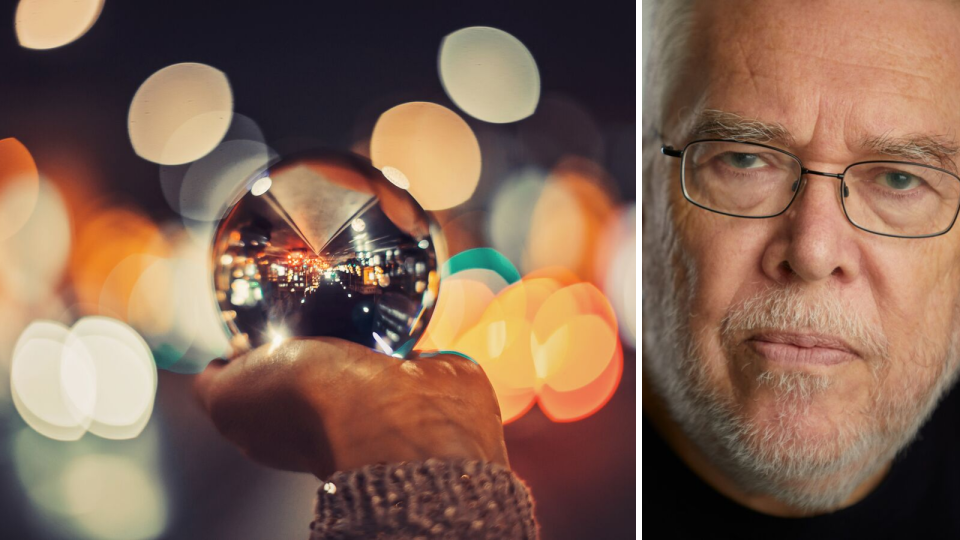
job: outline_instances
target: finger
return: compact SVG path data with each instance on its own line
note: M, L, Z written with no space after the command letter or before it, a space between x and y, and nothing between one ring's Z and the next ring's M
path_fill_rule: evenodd
M210 390L221 373L229 363L225 360L221 359L213 359L207 366L204 371L197 375L194 381L194 392L200 404L205 410L209 409L208 405L210 394Z
M429 350L427 351L415 351L416 357L414 358L431 358L439 356L446 356L451 355L460 357L469 360L475 364L479 364L474 359L462 352L449 350Z

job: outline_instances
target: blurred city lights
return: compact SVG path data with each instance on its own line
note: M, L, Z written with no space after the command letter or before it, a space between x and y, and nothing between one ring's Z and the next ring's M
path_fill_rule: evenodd
M485 315L481 322L460 336L452 349L464 352L482 366L496 392L501 411L502 423L509 423L519 418L533 406L536 400L536 375L531 354L529 322L521 318L513 318L490 321Z
M36 321L25 329L16 343L10 371L11 393L16 410L29 426L42 435L59 440L77 440L85 433L91 419L72 405L66 397L61 380L61 361L64 356L69 329L52 321ZM82 382L90 382L91 378L85 377Z
M135 290L142 294L153 294L144 290L142 285L138 291L137 285L142 283L141 278L146 271L167 255L164 244L157 242L154 252L136 253L125 258L117 264L108 274L102 285L99 298L99 313L106 314L124 321L135 327L142 328L149 327L159 322L158 317L159 313L152 313L148 310L141 309L132 312L130 309L133 305L133 295ZM150 245L144 249L151 249Z
M157 258L148 256L138 256L144 261L153 261L139 275L129 294L129 302L126 310L128 322L146 338L166 334L172 331L176 318L180 316L176 311L173 299L179 284L175 282L175 261L168 258Z
M17 37L21 46L31 49L52 49L71 43L89 31L98 19L104 4L104 0L20 0L15 15L15 24Z
M28 427L7 426L10 462L45 533L53 537L154 539L183 532L172 520L185 502L167 494L157 461L161 447L154 415L159 370L197 374L214 358L229 357L239 342L229 340L216 295L243 303L264 294L255 266L239 254L211 255L212 228L228 207L248 191L262 201L276 200L302 228L303 239L320 247L347 222L359 257L376 268L367 284L379 292L402 278L378 273L380 265L410 266L408 254L375 249L376 220L353 218L372 197L398 193L389 185L386 194L312 188L331 171L306 167L284 172L300 179L289 182L257 174L280 155L271 146L289 152L334 139L318 131L289 139L288 126L244 91L275 139L268 141L255 120L234 112L234 89L224 72L203 63L180 63L163 68L144 79L115 81L123 93L135 88L125 125L133 152L158 166L159 190L176 216L155 205L156 185L114 185L143 174L129 174L130 147L109 155L109 126L124 128L123 118L81 123L53 102L52 112L38 114L28 105L54 96L32 97L11 126L18 138L0 139L0 244L7 258L0 268L0 383L0 419L16 412ZM538 63L520 39L492 27L470 27L447 34L438 48L437 73L454 110L429 102L408 102L381 112L413 95L408 87L366 102L371 111L348 138L354 151L369 158L393 186L407 191L435 216L430 239L415 240L403 249L435 249L442 268L416 281L414 290L424 299L414 325L434 311L417 349L461 351L479 363L496 391L504 424L515 421L537 404L552 422L578 421L599 411L617 391L624 369L624 345L636 348L636 207L621 184L627 204L618 201L605 167L621 180L633 174L635 133L629 120L599 125L587 108L569 96L542 94ZM103 8L104 0L20 0L15 13L15 33L22 48L49 49L72 43L94 27ZM20 51L55 68L86 73L74 54L87 46L44 54ZM372 333L380 351L404 357L416 340L398 341L383 331ZM217 292L211 285L213 263L241 272L234 287ZM374 304L358 299L350 315L369 322L383 316ZM178 399L166 396L163 421L185 426ZM281 81L238 72L235 80L273 91ZM268 329L271 349L281 346L292 323ZM75 96L87 96L94 79L61 86ZM64 144L58 129L75 141L75 122L91 142ZM263 500L296 496L258 490ZM193 441L182 447L183 455L200 455ZM87 45L103 46L98 32ZM38 64L36 77L50 77Z
M481 173L481 155L476 137L466 122L455 113L440 105L424 102L413 102L399 105L383 113L375 125L371 139L371 157L374 165L382 171L386 166L402 171L409 184L409 192L427 210L438 210L453 207L468 200L476 188Z
M600 410L612 397L621 381L623 369L623 358L622 349L619 344L613 356L602 373L591 382L570 392L558 392L552 386L550 381L546 381L540 388L537 394L538 404L546 416L555 422L571 422L584 419Z
M149 347L134 330L121 322L103 317L86 317L77 322L72 329L51 321L36 321L25 329L15 347L11 370L11 390L16 409L29 426L45 436L60 440L75 440L88 431L105 438L118 439L132 438L141 432L149 419L157 386L156 368Z
M135 152L146 160L165 165L174 165L192 162L206 155L216 147L224 137L231 122L233 111L233 98L230 85L225 74L214 68L200 63L180 63L163 68L152 75L140 86L132 100L128 116L128 129L131 142Z
M472 27L459 30L446 36L441 44L438 63L441 81L448 96L465 113L480 120L493 123L506 123L518 121L531 115L536 108L540 93L540 78L536 63L531 53L517 38L501 30L488 27Z
M75 399L78 391L71 391L74 386L65 386L68 399L80 410L92 419L88 428L91 433L108 439L127 439L135 437L143 430L152 412L157 386L157 372L152 353L144 340L135 330L123 323L106 317L93 316L80 319L73 327L67 339L68 350L84 353L64 356L62 369L65 374L92 368L92 373L96 378L92 388L95 398L92 402ZM85 396L92 390L79 387L80 396ZM78 369L71 369L75 364L89 364ZM92 404L92 408L84 410L84 403ZM69 378L62 376L65 383Z
M211 213L206 207L211 201L222 205L229 202L209 197L207 191L218 190L217 184L226 181L231 185L225 190L227 196L232 195L231 191L243 188L242 182L247 178L224 178L231 165L223 148L212 150L206 154L217 152L219 156L191 172L195 163L188 163L177 165L160 165L159 170L160 186L166 201L175 212L196 219L196 215L206 216ZM241 160L249 157L254 166L236 172L247 174L260 167L265 159L269 159L269 155L264 156L266 146L265 138L259 125L249 117L234 112L226 133L217 144L218 148L231 141L243 141L240 145L231 145L225 150L235 153ZM186 199L189 208L184 211L182 199ZM187 177L190 173L189 183Z
M543 190L546 174L536 168L526 168L510 174L500 186L493 198L489 218L486 222L486 235L490 244L518 267L522 264L524 250L529 236L531 224L531 209L535 208Z
M598 275L603 275L603 289L618 317L622 340L632 347L636 348L636 283L637 279L636 264L636 205L632 204L624 207L610 219L603 237L604 243L595 257Z
M272 184L272 180L268 175L257 180L253 185L250 190L253 195L259 196L267 192L270 188Z
M150 258L134 259L120 268L121 263L133 255L149 255L155 257L167 256L167 241L157 226L141 213L132 208L115 207L101 209L94 218L81 224L78 228L76 245L70 265L76 296L79 302L92 305L99 305L105 314L125 318L130 295L138 277L150 262Z
M388 166L384 166L381 171L390 182L402 189L409 189L410 183L406 176L402 171L394 167Z
M195 242L190 236L182 233L174 239L173 258L169 261L173 269L172 282L176 284L168 293L169 311L174 317L169 333L144 336L154 349L163 353L162 363L157 364L164 369L180 373L198 373L204 369L211 359L228 356L230 346L225 329L221 322L210 280L209 246Z
M484 309L494 299L494 294L487 285L482 282L453 275L441 280L439 294L434 312L417 348L423 350L451 350L456 338L478 321Z
M62 488L78 532L91 539L118 540L149 540L159 536L165 531L168 515L166 498L157 477L131 458L125 456L104 454L90 454L73 459L67 466L62 476Z
M161 536L167 529L170 517L168 496L157 466L159 437L155 430L149 430L135 440L119 445L89 436L68 445L44 439L28 428L12 433L10 451L15 471L47 535L60 538L149 540Z
M0 139L0 225L0 242L16 233L27 221L35 207L39 192L39 175L34 161L27 148L15 138Z
M36 303L48 298L59 283L70 253L71 239L70 217L60 191L51 183L41 178L39 185L38 194L33 211L20 230L0 243L5 255L5 262L0 267L0 282L3 290L13 298L25 303Z
M512 284L520 279L520 274L509 260L494 249L488 248L475 248L458 253L449 259L443 266L441 270L441 277L449 276L471 270L478 269L489 270L497 275L508 284ZM495 292L499 292L500 288L497 288Z
M254 195L261 195L272 187L272 179L268 177L260 178L253 187L246 183L252 175L264 169L272 158L276 157L275 152L262 142L247 140L227 140L220 144L206 155L189 166L183 178L180 190L179 211L185 217L195 220L208 222L220 219L228 208L238 200L240 195L249 188Z
M498 273L480 266L453 272L441 281L441 293L435 314L417 348L421 350L455 350L467 354L482 366L497 394L503 422L509 423L522 416L538 401L548 417L557 422L575 421L593 414L608 401L618 386L623 367L622 350L618 337L618 323L611 304L593 284L580 282L571 271L561 268L547 268L502 288L496 295L490 288L491 274L502 281ZM465 258L458 261L453 257L453 268L463 267Z
M601 169L590 162L578 158L561 162L550 174L533 209L529 231L522 262L524 273L552 266L567 268L583 280L598 282L600 277L595 274L594 250L604 230L604 225L614 209L612 196L606 191Z

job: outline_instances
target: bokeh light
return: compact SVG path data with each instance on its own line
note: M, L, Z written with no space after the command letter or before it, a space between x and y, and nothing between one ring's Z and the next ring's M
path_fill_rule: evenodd
M416 348L422 350L451 350L458 336L477 322L488 304L493 300L495 294L485 282L456 276L441 280L438 299L433 315Z
M16 344L11 367L11 392L16 409L31 428L48 437L59 440L76 440L88 431L105 438L126 439L134 437L142 431L150 417L157 385L156 367L149 347L133 329L119 321L103 317L86 317L78 321L71 329L52 321L35 321L24 330Z
M20 230L0 243L4 253L4 264L0 265L0 282L6 294L22 303L35 303L48 299L60 281L70 253L71 241L70 217L64 200L56 186L46 180L40 179L37 200L32 212Z
M20 0L15 15L16 35L21 46L31 49L52 49L71 43L89 31L98 19L104 4L104 0Z
M625 343L636 348L636 315L637 278L636 265L637 260L636 245L636 207L634 203L623 207L609 219L595 257L597 274L603 277L602 288L618 317L621 336Z
M464 333L455 342L453 350L464 352L481 365L497 395L503 423L508 423L517 419L530 410L536 400L536 378L529 340L530 330L529 322L521 318L509 318L492 321L483 316L480 323Z
M265 176L255 181L250 190L251 194L258 196L262 195L268 191L272 185L272 180L269 176Z
M461 204L471 197L480 178L481 164L480 148L475 135L465 121L452 111L437 104L425 102L410 102L395 107L383 113L374 127L370 145L372 163L382 171L386 166L398 171L408 180L410 194L427 210L441 210ZM395 171L390 175L399 178Z
M200 63L180 63L161 69L149 77L139 88L133 98L128 115L128 129L131 142L135 152L144 159L163 165L176 165L194 161L206 155L216 147L224 137L231 122L233 111L233 99L231 87L225 74L215 68Z
M463 268L442 280L438 312L442 304L444 317L431 323L430 338L417 345L419 349L450 349L466 354L482 366L497 394L503 422L508 424L522 416L537 402L552 421L566 422L584 419L599 410L612 396L618 386L623 367L622 347L618 337L618 323L613 308L600 290L592 284L579 281L575 274L564 268L551 267L540 270L500 290L494 297L489 285L491 277L477 272L486 272L502 279L496 272L464 261L497 261L486 252L484 257L451 258L454 268ZM469 287L475 288L472 296L463 292ZM446 291L453 293L444 298Z
M489 248L475 248L458 253L445 262L441 270L441 277L451 276L455 274L463 275L464 272L470 272L478 270L485 270L493 273L507 284L512 284L520 279L519 273L509 260L496 250ZM498 292L504 287L497 287L494 292Z
M531 209L535 208L544 186L546 174L539 169L530 167L514 172L503 181L492 200L489 218L486 222L486 236L490 244L518 267L522 264L524 250L529 236L531 224Z
M264 169L276 155L270 148L261 142L249 140L230 140L222 143L207 155L191 165L184 176L181 188L179 206L181 215L193 220L210 222L220 219L228 208L251 186L246 183L253 174Z
M157 258L146 255L133 255L139 262L149 263L139 274L135 283L130 290L129 299L126 312L129 323L140 331L144 337L161 336L170 333L178 315L173 299L178 285L175 281L176 260L171 258Z
M45 537L91 539L130 539L147 540L159 537L166 531L170 520L169 502L166 487L157 465L159 437L156 430L148 430L134 441L126 441L121 445L89 436L68 445L45 439L29 429L23 428L10 434L11 465L46 532Z
M25 422L38 433L57 440L77 440L84 434L91 419L75 408L67 398L61 383L61 361L66 352L66 343L70 329L54 321L34 321L23 331L15 346L10 372L11 394L16 409ZM85 386L93 380L89 376L78 382ZM90 405L88 396L84 405Z
M621 60L609 44L563 38L586 27L582 19L565 26L563 10L551 9L529 17L472 17L466 3L446 22L419 10L398 10L394 28L419 28L419 48L378 46L391 32L366 32L354 46L343 46L341 33L292 28L298 43L258 38L257 29L290 19L284 10L231 7L229 21L99 0L19 0L9 5L8 55L1 54L14 95L0 106L7 133L0 133L0 341L0 438L7 442L7 536L57 538L287 537L309 519L309 501L300 500L310 479L248 465L225 445L191 396L191 378L215 358L230 358L239 351L218 311L212 268L242 263L210 250L213 231L226 210L244 194L280 201L310 240L325 237L339 227L375 241L376 224L353 215L367 199L334 188L314 197L308 186L321 171L303 171L303 183L292 190L273 175L255 174L283 156L324 147L352 150L370 159L390 184L388 194L405 190L431 212L430 239L411 244L450 261L414 284L435 312L423 339L394 344L381 331L378 349L401 357L415 349L462 351L481 364L497 395L504 424L522 420L504 432L518 473L535 485L550 480L556 461L539 459L560 439L605 441L603 453L614 448L602 426L617 426L633 395L630 383L608 413L580 426L550 427L594 415L616 392L636 342L635 209L630 185L635 167L635 122L616 96L623 90ZM554 500L536 512L550 535L550 512L564 512ZM395 287L398 276L374 273L369 287ZM595 471L622 469L615 460L589 460ZM259 509L216 520L220 507ZM315 63L318 52L334 50L341 61ZM290 335L290 327L273 327L277 341ZM357 312L373 317L373 306L358 305ZM613 484L609 497L620 500L623 490ZM505 31L470 24L504 24ZM327 19L363 21L362 15ZM344 3L335 12L356 12Z
M401 189L409 189L410 185L409 179L407 179L403 172L391 166L384 166L381 171L389 181Z
M78 227L76 246L70 265L77 299L80 303L99 306L104 314L125 318L130 295L137 278L151 262L150 258L133 259L118 270L121 263L134 255L146 255L156 257L165 256L168 249L166 241L157 226L146 217L131 207L109 207L101 209L94 218Z
M264 135L258 124L250 118L235 112L226 133L216 147L203 158L195 162L177 165L161 165L159 169L160 184L164 197L171 209L184 216L196 220L208 219L211 214L219 219L218 211L229 204L228 197L240 191L243 183L256 168L264 166L272 151L267 148ZM236 158L242 166L235 169L230 158ZM211 196L211 192L217 192L220 196ZM237 172L239 178L230 175Z
M621 380L623 371L623 359L622 348L618 346L604 371L597 378L583 386L568 392L560 392L554 389L548 380L538 391L538 404L546 416L555 422L571 422L581 420L590 416L600 410L613 396Z
M167 515L167 502L157 478L134 460L125 456L102 454L90 454L73 459L67 466L61 480L66 504L75 518L78 531L88 538L111 540L147 540L160 536L166 527Z
M110 439L127 439L135 437L143 430L152 413L157 384L157 371L152 354L146 342L128 325L110 318L94 316L82 318L73 327L66 341L67 349L75 353L63 356L61 378L68 398L74 406L92 420L88 428L91 433ZM72 379L65 374L90 373L96 378L91 389L69 383ZM88 399L92 392L96 400Z
M199 373L212 359L229 355L229 345L225 329L220 321L210 280L211 273L208 246L199 243L183 229L175 227L164 228L171 247L170 256L156 260L142 272L132 290L127 313L152 350L158 368L181 373Z
M540 78L536 63L531 53L517 38L501 30L488 27L471 27L459 30L446 36L441 44L438 63L440 77L445 91L452 101L465 113L480 120L493 123L504 123L515 122L531 115L536 108L540 93Z
M98 312L110 315L137 327L151 325L153 316L147 313L132 314L129 309L135 287L146 270L155 264L166 252L165 245L158 243L154 246L146 246L152 252L135 253L123 259L109 272L101 287Z
M39 174L32 156L24 145L14 138L0 139L0 225L0 242L16 233L26 223L36 204L39 192Z
M595 273L594 249L603 231L603 227L614 208L613 198L607 190L601 169L593 163L579 159L570 159L562 162L553 170L545 183L532 213L530 226L521 266L525 273L553 266L568 268L583 280L598 282L598 277Z

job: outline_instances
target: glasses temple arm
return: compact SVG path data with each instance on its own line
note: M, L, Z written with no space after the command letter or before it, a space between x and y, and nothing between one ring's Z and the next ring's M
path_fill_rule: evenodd
M661 153L668 156L678 158L682 157L682 151L674 149L672 146L665 146L667 145L661 147Z

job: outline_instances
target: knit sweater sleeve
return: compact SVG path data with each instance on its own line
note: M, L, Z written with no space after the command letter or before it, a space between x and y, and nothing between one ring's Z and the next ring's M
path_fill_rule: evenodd
M378 538L390 539L439 538L462 539L514 539L535 540L538 536L533 499L525 483L508 469L494 463L449 459L429 459L425 461L373 465L354 470L334 473L319 487L316 508L316 518L311 525L311 540L326 539Z

